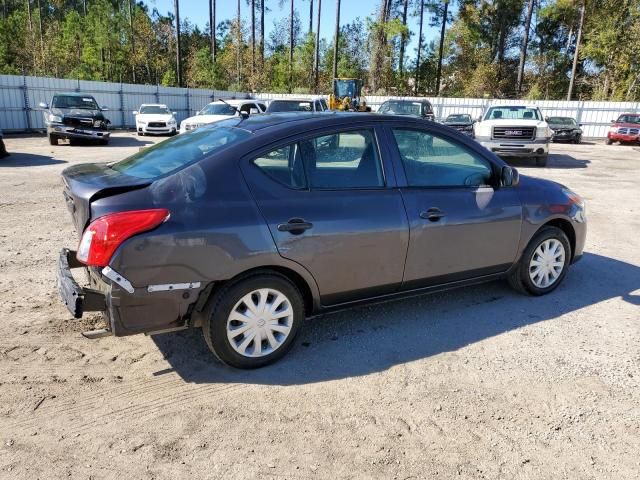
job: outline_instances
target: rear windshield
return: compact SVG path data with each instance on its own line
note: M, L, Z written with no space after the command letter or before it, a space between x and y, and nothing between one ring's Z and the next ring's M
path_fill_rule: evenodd
M111 168L124 174L135 177L149 179L157 178L181 169L187 166L226 148L230 147L251 135L249 132L238 128L217 126L203 128L176 136L145 149L130 157L111 166Z
M305 112L309 112L313 110L311 101L272 101L267 110L268 113L277 112L295 112L300 111Z
M98 106L94 98L91 96L63 95L54 95L52 102L52 108L72 108L76 109L99 110Z
M531 108L520 106L514 106L512 107L491 107L488 111L484 118L486 120L497 120L501 119L518 120L542 120L541 114L537 108Z

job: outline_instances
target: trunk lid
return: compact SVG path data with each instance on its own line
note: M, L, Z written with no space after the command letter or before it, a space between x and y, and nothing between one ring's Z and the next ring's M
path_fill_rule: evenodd
M64 186L63 193L67 207L71 213L76 230L80 236L91 219L91 202L98 199L146 187L152 183L152 179L143 179L129 176L112 169L106 164L82 164L67 168L62 173Z

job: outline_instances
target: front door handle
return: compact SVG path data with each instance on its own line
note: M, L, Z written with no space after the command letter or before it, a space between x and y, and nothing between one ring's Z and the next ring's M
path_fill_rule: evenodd
M291 218L287 223L279 224L277 227L278 231L284 232L288 232L292 234L297 235L302 234L304 231L312 228L313 224L304 220L300 218Z
M446 214L438 208L434 207L433 207L431 208L430 208L426 211L420 213L420 217L423 219L426 219L433 222L437 221L445 216Z

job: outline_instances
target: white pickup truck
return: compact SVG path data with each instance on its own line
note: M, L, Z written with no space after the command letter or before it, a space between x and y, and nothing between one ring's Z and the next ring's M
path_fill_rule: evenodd
M525 157L534 158L537 166L546 166L548 158L549 146L552 133L539 108L534 106L496 105L489 108L475 125L474 130L476 140L489 150L502 157Z

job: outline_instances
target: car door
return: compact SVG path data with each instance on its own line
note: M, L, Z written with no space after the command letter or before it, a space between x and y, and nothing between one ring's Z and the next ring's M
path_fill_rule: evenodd
M378 135L373 127L319 133L270 147L242 163L243 172L255 200L270 229L280 255L304 266L316 280L323 305L332 305L357 299L396 291L401 285L409 233L408 225L401 195L397 189L389 188L377 139Z
M396 146L394 159L398 162L398 175L410 225L410 241L404 277L403 288L413 288L461 280L506 271L516 258L521 228L522 208L517 192L512 187L498 187L499 168L477 151L467 146L457 138L443 133L435 134L428 129L414 128L389 128L390 142Z

